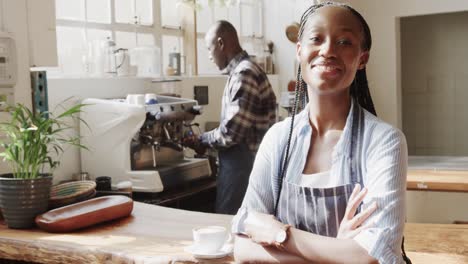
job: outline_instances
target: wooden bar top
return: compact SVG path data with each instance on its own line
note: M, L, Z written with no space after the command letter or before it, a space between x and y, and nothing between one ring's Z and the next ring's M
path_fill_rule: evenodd
M207 225L219 225L230 228L231 216L225 215L194 212L175 209L135 202L132 215L129 217L71 233L61 234L48 233L37 229L24 230L8 229L4 224L0 224L0 258L49 263L163 263L189 263L198 262L188 253L184 252L184 247L192 245L192 228ZM229 262L230 258L218 260L214 263L224 263Z
M230 226L231 216L186 211L135 202L133 211L130 217L71 233L61 234L48 233L38 229L22 230L8 229L4 224L0 222L0 258L21 260L48 263L172 263L234 263L232 257L228 257L209 261L205 260L197 260L182 249L192 243L192 234L191 229L198 226L213 225ZM414 263L468 263L468 225L449 225L419 224L407 223L405 230L405 243L408 254Z
M409 169L407 173L407 189L410 190L438 191L457 192L468 192L468 171L435 170L421 170Z
M444 224L431 224L407 223L405 226L405 249L413 264L422 263L432 263L455 264L468 263L468 225Z
M468 157L442 156L410 156L408 159L407 190L458 192L468 192Z

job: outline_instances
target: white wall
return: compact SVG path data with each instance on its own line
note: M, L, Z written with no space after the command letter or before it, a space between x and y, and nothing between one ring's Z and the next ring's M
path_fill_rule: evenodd
M413 191L407 191L407 203L406 218L407 222L428 223L433 223L450 224L456 221L468 221L468 204L465 202L468 201L468 193L452 192Z

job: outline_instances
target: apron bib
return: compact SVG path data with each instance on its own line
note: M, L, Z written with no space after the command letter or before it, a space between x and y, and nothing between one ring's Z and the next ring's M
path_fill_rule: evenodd
M345 180L349 184L328 188L317 188L301 186L287 181L286 177L283 179L282 188L277 209L277 217L282 223L289 224L298 229L320 235L330 237L336 237L342 219L343 219L347 204L355 185L359 183L363 188L360 165L360 147L361 145L358 131L360 123L363 119L363 113L362 108L354 106L352 126L351 152L350 173ZM360 205L356 213L360 211L361 207Z
M315 188L305 187L290 183L284 180L283 187L278 208L278 217L281 222L289 224L298 229L320 235L331 237L336 237L342 219L343 219L347 204L355 184L361 182L355 181L345 185L329 188Z

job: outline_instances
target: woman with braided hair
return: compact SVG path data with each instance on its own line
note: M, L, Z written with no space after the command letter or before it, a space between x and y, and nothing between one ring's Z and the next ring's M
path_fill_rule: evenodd
M368 25L359 13L347 5L330 2L313 5L302 16L296 51L297 59L300 65L297 76L295 105L292 117L274 125L266 134L258 151L243 204L233 221L233 232L238 234L235 245L235 259L240 262L325 263L401 263L407 260L400 249L405 219L405 196L407 161L407 149L405 137L399 130L377 118L367 83L365 70L371 46L371 37ZM304 105L304 109L296 114L298 104Z

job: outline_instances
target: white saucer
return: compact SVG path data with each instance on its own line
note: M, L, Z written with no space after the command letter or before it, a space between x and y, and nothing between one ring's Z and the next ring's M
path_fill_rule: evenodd
M199 251L195 245L191 245L184 248L184 251L192 254L195 258L210 259L222 258L231 254L233 250L233 244L227 243L221 248L221 249L216 252L212 253L203 253Z

